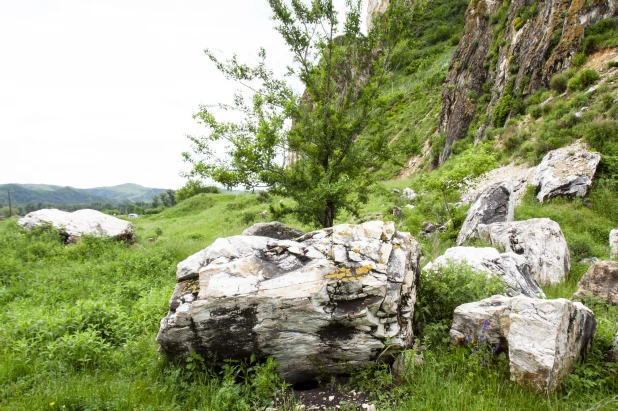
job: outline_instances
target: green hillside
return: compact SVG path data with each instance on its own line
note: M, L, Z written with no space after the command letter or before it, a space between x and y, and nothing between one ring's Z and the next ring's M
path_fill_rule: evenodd
M153 196L165 191L164 189L151 188L145 187L135 184L126 184L109 187L101 187L86 189L76 189L76 188L42 184L6 184L0 186L0 203L8 204L8 196L7 191L11 190L11 199L14 205L24 205L28 203L47 203L60 205L83 204L96 202L117 204L119 202L147 202L151 201Z
M165 189L151 188L141 186L137 184L128 183L120 185L108 187L101 187L85 189L83 190L91 194L111 198L120 201L130 201L134 202L145 201L151 201L153 196L165 191Z
M117 200L102 196L89 193L84 190L77 189L70 187L59 187L54 189L37 187L36 189L30 189L18 184L6 184L0 186L0 203L8 204L8 191L10 190L12 203L16 205L24 205L28 203L46 203L66 205L69 204L80 204L96 202L117 202Z

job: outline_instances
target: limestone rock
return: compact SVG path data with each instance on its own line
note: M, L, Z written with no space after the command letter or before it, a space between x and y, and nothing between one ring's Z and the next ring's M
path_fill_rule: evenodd
M564 299L548 300L534 299L522 296L514 297L495 296L481 301L462 305L456 308L450 334L451 342L456 345L463 345L469 340L481 337L491 345L500 344L501 349L507 351L510 364L511 380L541 391L553 392L572 370L575 362L590 350L596 331L596 322L593 312L582 304Z
M618 229L614 229L616 230L611 230L609 237L610 253L611 258L614 259L618 259Z
M423 232L423 233L428 234L434 233L437 229L437 226L434 224L430 222L424 222L421 224L421 228Z
M573 297L582 298L589 295L606 300L609 304L618 305L618 262L612 261L604 261L590 267L578 284L578 290Z
M530 271L536 281L541 285L556 284L564 281L570 270L570 256L566 240L558 224L547 218L540 218L521 221L517 221L478 226L477 230L480 238L508 252L513 252L525 257L530 267Z
M372 20L377 16L384 13L388 9L389 0L368 0L367 10L366 23L367 31L370 31L373 25Z
M49 224L58 230L65 239L68 244L77 241L82 235L89 235L110 237L126 241L134 241L134 233L132 224L125 221L97 211L88 209L80 210L71 213L55 209L42 209L28 214L19 220L18 224L27 230Z
M274 221L275 222L263 223L258 223L244 230L242 234L244 236L256 236L267 237L282 240L292 240L305 234L303 231L287 226L280 222Z
M476 237L478 224L490 224L498 222L505 222L514 220L514 198L512 195L512 184L509 180L491 186L484 191L476 200L469 210L459 233L457 240L457 245L461 245L469 239Z
M393 350L410 348L412 340L412 322L419 271L420 246L409 233L398 232L392 222L371 221L360 225L342 225L306 234L294 241L257 237L239 236L218 239L209 247L178 264L177 285L171 300L169 313L162 321L157 339L162 351L173 357L183 358L194 351L211 360L245 359L255 354L259 359L272 355L280 364L280 372L287 381L294 382L313 378L318 372L339 373L342 361L355 368L376 360L385 349L388 337Z
M580 146L570 146L551 151L546 155L538 166L532 183L537 189L537 199L542 202L551 198L559 196L571 196L584 197L591 184L600 160L600 154L588 151Z
M545 298L545 295L532 276L529 270L527 262L523 257L511 252L500 254L495 248L487 247L483 248L467 247L454 247L446 250L444 254L425 266L422 270L429 271L453 264L466 264L474 270L478 272L483 272L489 275L502 277L507 286L507 295L512 296L522 294L531 297Z

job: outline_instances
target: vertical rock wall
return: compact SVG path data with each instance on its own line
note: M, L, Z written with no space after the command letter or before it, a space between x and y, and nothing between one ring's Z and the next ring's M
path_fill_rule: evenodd
M451 145L467 136L471 124L476 128L470 131L477 140L483 137L485 128L495 119L498 111L503 110L506 104L499 108L501 100L529 94L542 86L547 86L553 74L570 67L572 56L577 52L583 38L586 27L599 21L616 15L618 0L550 0L544 1L522 0L481 0L471 2L466 14L464 32L451 62L443 93L443 103L440 121L440 131L446 134L446 145L439 160L441 165L451 155ZM508 116L508 111L497 115L505 120Z

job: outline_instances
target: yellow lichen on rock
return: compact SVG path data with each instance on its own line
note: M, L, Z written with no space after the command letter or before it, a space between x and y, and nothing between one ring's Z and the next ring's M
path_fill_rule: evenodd
M335 269L335 271L326 274L324 278L327 279L347 281L353 281L358 280L367 275L373 268L373 264L369 264L357 268L339 267Z

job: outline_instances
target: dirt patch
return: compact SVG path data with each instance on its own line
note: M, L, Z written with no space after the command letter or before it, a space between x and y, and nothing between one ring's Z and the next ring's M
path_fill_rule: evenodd
M600 73L602 73L608 70L607 63L611 61L618 61L618 47L613 47L596 52L588 56L587 60L584 66L586 68L592 68L596 70Z

